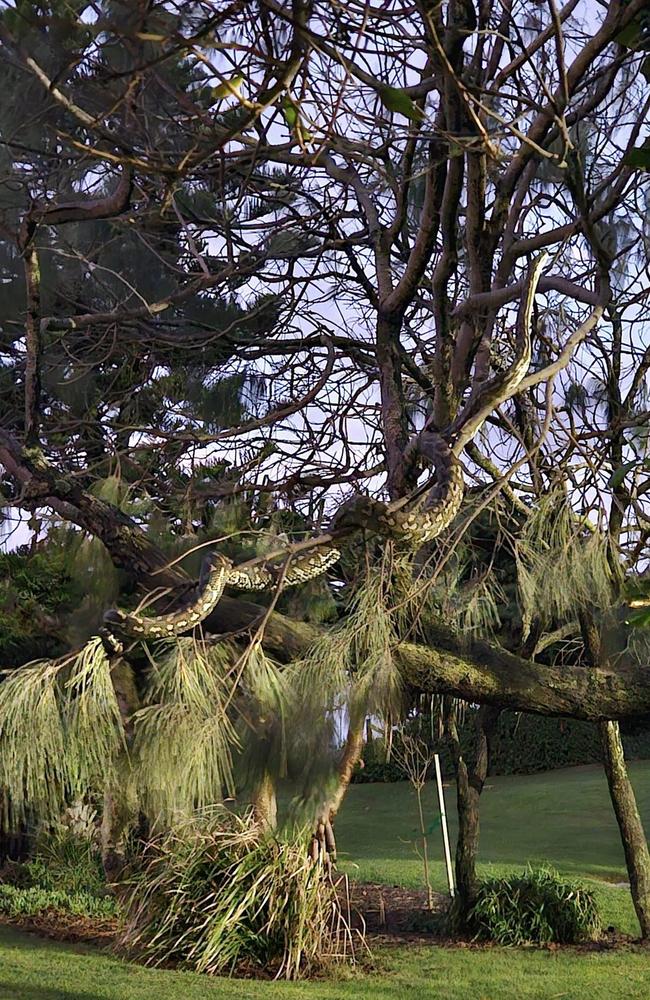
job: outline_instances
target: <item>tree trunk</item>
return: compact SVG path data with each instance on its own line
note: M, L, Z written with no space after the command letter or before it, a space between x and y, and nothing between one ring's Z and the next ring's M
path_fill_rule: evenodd
M317 821L312 840L310 854L313 860L329 866L336 863L336 843L334 831L334 821L346 794L356 765L361 757L364 744L365 713L359 715L355 714L350 717L346 740L338 766L336 784Z
M621 835L629 878L632 898L640 926L643 940L650 938L650 854L644 830L637 806L635 795L627 771L618 722L601 721L598 725L602 745L605 770L611 798Z
M598 723L605 770L612 802L619 827L630 881L630 890L640 926L642 937L647 940L650 936L650 855L645 834L637 806L634 791L628 776L618 721L600 719ZM586 655L592 666L599 666L606 651L603 645L600 628L591 612L586 610L579 615Z
M386 485L390 499L395 500L408 495L413 470L405 460L406 445L409 439L409 430L406 417L407 410L403 388L400 336L403 319L403 311L389 313L379 311L376 328L376 354L379 370L382 427L384 436L387 477Z
M108 881L116 881L124 867L128 839L139 818L139 805L131 777L129 750L133 741L133 716L139 706L139 699L133 670L125 660L119 656L114 659L111 669L111 676L123 724L126 746L124 752L119 755L115 765L115 776L105 785L100 836L102 863Z
M476 715L476 730L477 742L472 761L468 763L463 755L455 718L447 720L456 773L457 790L458 834L455 857L456 893L454 901L454 923L457 930L465 930L469 911L475 902L479 882L476 870L476 861L478 853L480 826L479 802L489 767L491 742L500 713L498 709L483 706Z
M346 740L337 770L337 784L331 795L327 805L330 822L334 820L340 808L349 786L354 769L361 757L364 745L364 729L365 715L363 714L359 717L351 715Z
M551 665L520 657L493 643L461 637L443 622L427 623L427 646L404 641L395 649L395 658L404 683L423 692L447 695L470 702L548 716L571 717L595 722L601 719L647 718L650 714L650 672L647 665L620 658L613 664L605 666L579 666ZM283 662L299 656L323 634L314 626L274 612L265 619L264 647ZM258 625L266 610L246 600L225 595L203 625L206 633L217 634L249 629Z
M254 820L264 832L274 832L277 827L277 802L275 784L270 774L266 771L254 790L252 800Z

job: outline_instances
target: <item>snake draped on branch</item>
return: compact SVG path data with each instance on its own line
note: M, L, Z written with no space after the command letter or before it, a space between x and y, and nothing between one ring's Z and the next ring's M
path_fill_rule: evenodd
M416 461L421 467L435 467L435 477L411 497L388 503L365 497L357 497L337 511L321 544L284 553L284 563L254 562L237 566L220 554L211 554L204 563L198 587L184 606L167 615L151 617L114 609L106 613L105 621L109 631L116 627L121 634L136 639L171 637L189 631L207 618L220 599L226 586L239 590L268 590L279 586L293 586L322 574L340 558L340 552L331 541L359 530L368 530L409 544L414 550L439 536L454 519L462 503L464 491L463 475L458 455L466 443L475 435L491 412L514 395L528 371L531 360L531 320L535 293L548 254L544 253L531 262L517 317L515 357L508 368L483 384L472 394L456 420L444 434L426 428L413 438L405 452L405 461Z

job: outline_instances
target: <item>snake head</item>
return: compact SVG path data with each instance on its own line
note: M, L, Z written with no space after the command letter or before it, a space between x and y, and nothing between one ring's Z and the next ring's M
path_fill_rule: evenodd
M199 582L199 589L206 585L211 574L216 570L221 568L230 569L232 566L232 561L225 556L217 552L211 552L204 557L201 567Z
M127 617L125 613L116 608L105 611L103 618L104 622L108 625L119 625L123 623Z
M361 529L369 526L369 522L372 510L372 502L369 497L361 496L356 496L341 505L332 520L329 526L330 531L357 529Z
M120 655L124 650L124 645L122 641L107 628L103 627L99 629L99 634L105 649L109 655Z

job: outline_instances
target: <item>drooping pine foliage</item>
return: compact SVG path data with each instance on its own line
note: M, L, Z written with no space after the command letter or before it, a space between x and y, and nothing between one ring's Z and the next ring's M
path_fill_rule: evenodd
M124 732L115 690L112 684L109 661L100 638L94 638L76 655L57 661L39 661L13 671L0 685L0 785L6 792L4 821L10 826L25 819L29 813L47 821L58 818L69 802L101 787L111 774L115 759L124 743Z
M150 816L168 820L177 813L187 813L220 800L224 794L233 794L232 754L237 745L237 737L227 706L232 694L232 682L228 677L235 659L233 648L223 644L203 643L191 638L181 638L172 643L157 644L151 652L151 667L142 707L134 717L135 735L133 761L143 806Z
M531 514L517 540L516 551L519 596L525 630L534 617L540 619L545 625L563 623L574 619L581 609L591 608L603 611L609 608L615 599L622 582L622 572L617 572L612 556L607 535L585 522L577 520L563 494L552 493L540 500Z

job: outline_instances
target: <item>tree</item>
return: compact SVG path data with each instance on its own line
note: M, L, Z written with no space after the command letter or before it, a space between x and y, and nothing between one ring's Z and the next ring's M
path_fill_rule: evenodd
M628 157L641 139L648 101L643 51L625 41L638 28L644 2L478 5L461 0L370 9L327 2L18 4L1 15L5 81L21 91L33 110L23 121L4 114L4 168L11 180L2 218L2 251L12 292L3 333L3 426L0 445L6 504L72 526L101 543L121 574L115 604L134 604L139 588L160 597L160 587L180 599L190 577L169 556L210 539L242 501L251 515L246 528L256 538L282 512L288 523L239 572L247 587L252 574L262 573L267 596L252 604L226 593L202 623L209 636L253 634L255 651L284 662L303 656L320 633L280 592L292 565L304 566L320 551L330 569L330 598L349 586L365 562L390 568L382 591L390 660L405 685L499 707L611 721L648 714L650 694L645 663L619 654L590 662L564 651L555 661L535 652L558 612L529 622L512 648L458 634L449 618L427 599L469 525L485 510L509 506L508 519L525 540L561 493L573 537L569 551L589 555L588 535L610 551L610 576L642 568L647 538L646 378L650 366L641 331L647 318L647 184ZM438 511L457 515L452 529L424 535L418 525ZM349 735L340 789L360 748L363 711ZM360 664L378 663L367 635L358 650ZM147 660L131 654L131 670L145 674ZM599 577L583 588L591 605ZM333 542L344 550L333 569ZM155 612L170 608L168 592Z

